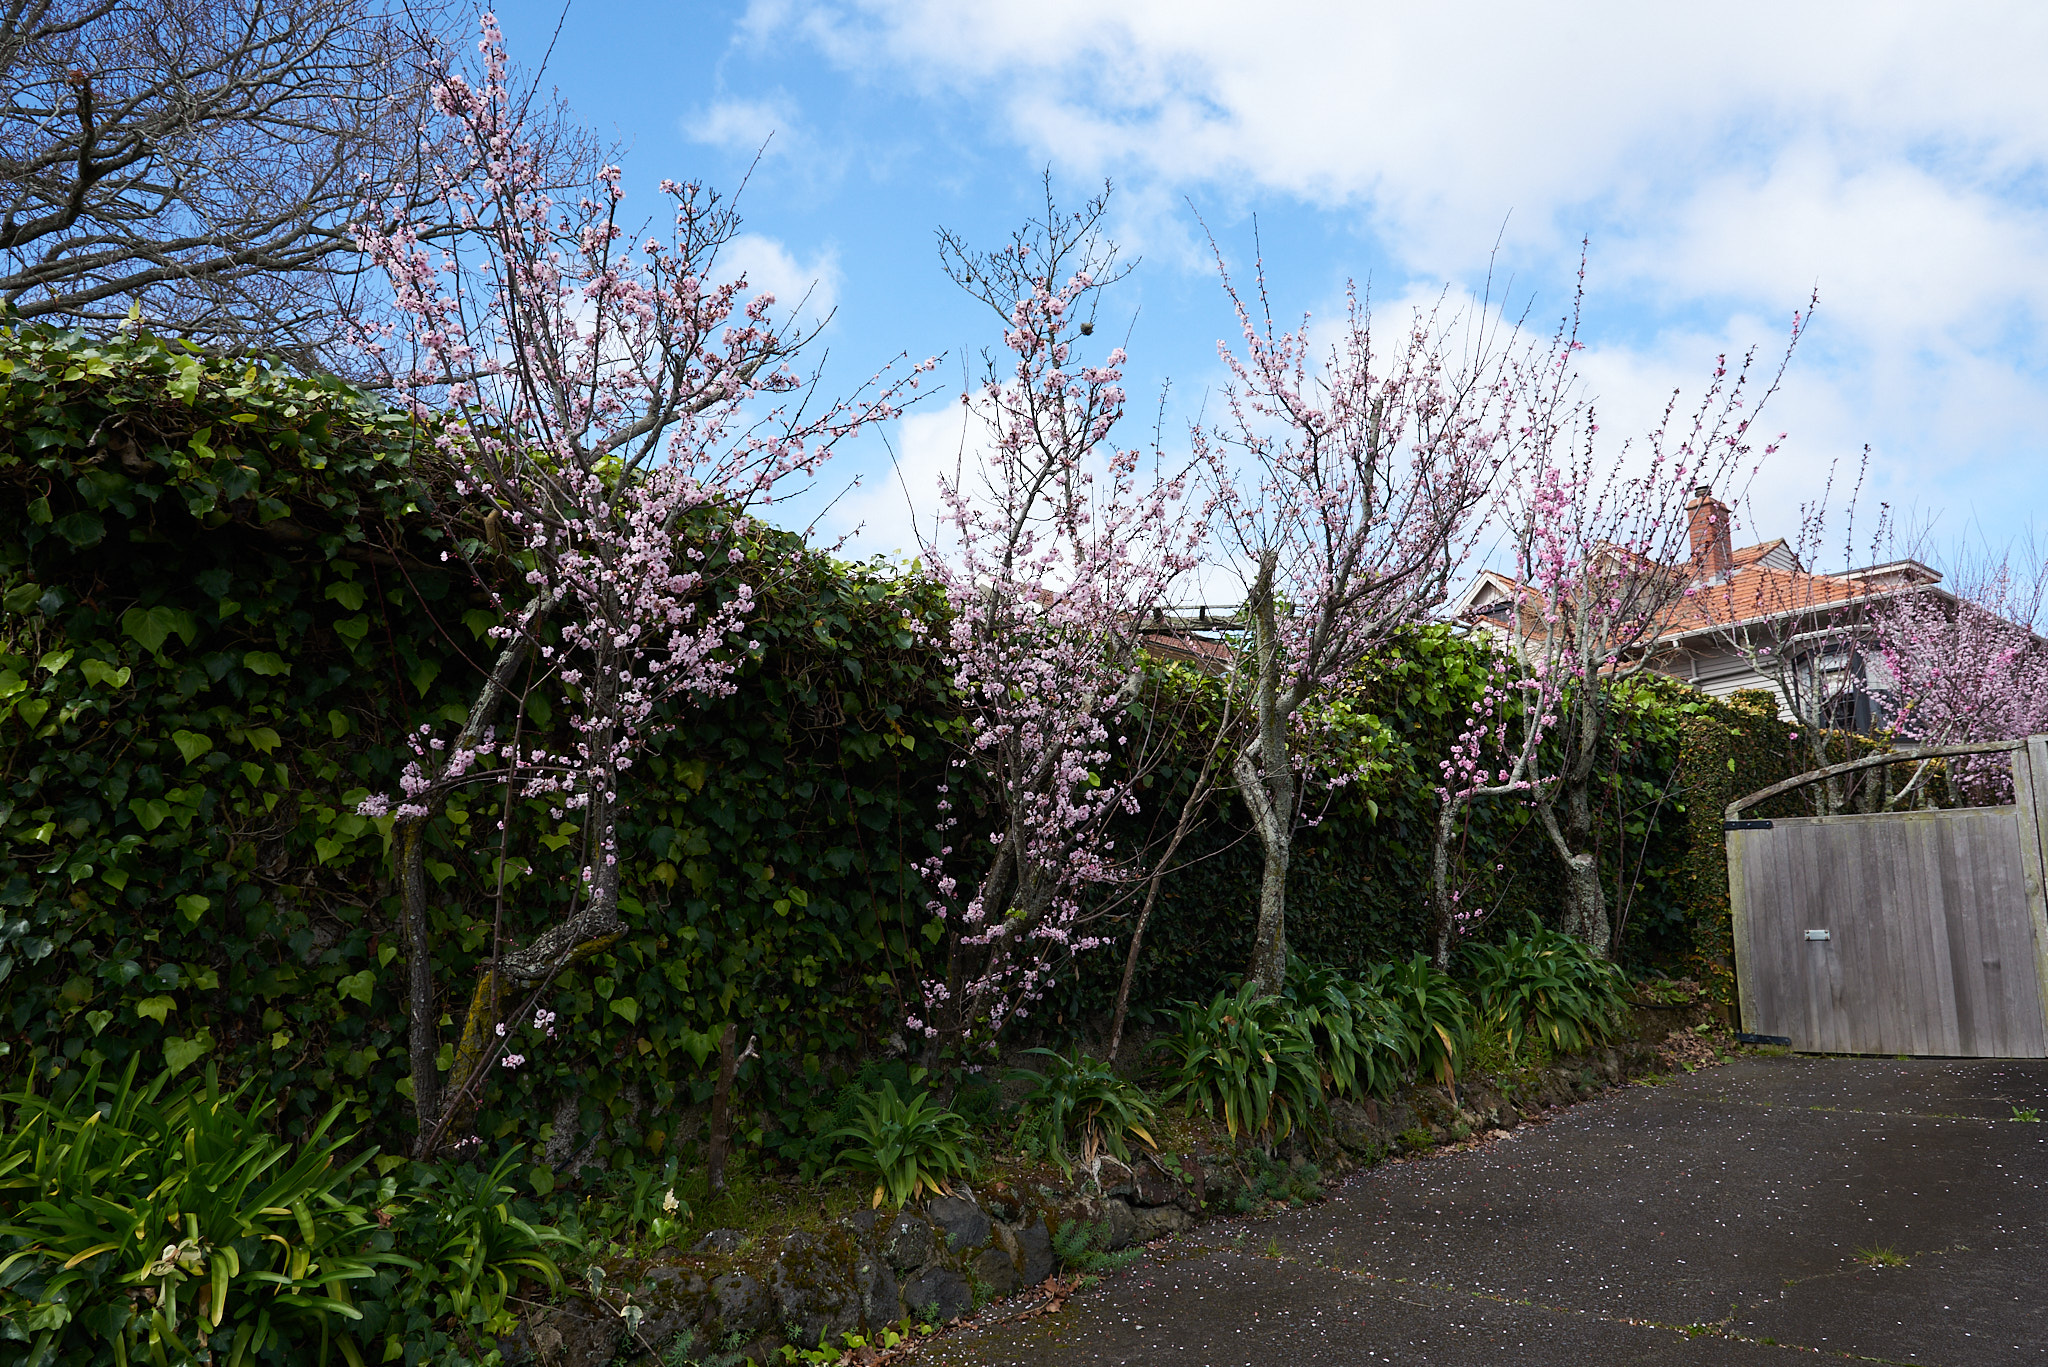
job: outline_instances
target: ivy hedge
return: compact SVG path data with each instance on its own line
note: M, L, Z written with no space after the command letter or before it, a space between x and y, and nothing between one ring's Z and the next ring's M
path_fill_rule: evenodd
M131 335L102 343L28 327L0 337L0 1059L0 1074L35 1068L60 1087L94 1060L217 1064L278 1097L285 1126L299 1129L339 1099L368 1138L398 1148L409 1123L401 986L406 964L384 823L354 813L362 795L394 790L409 730L463 715L481 673L490 615L445 538L467 526L411 422L341 384ZM691 709L633 774L622 841L630 934L607 954L565 971L548 996L554 1034L521 1025L526 1066L495 1077L476 1124L489 1142L548 1144L558 1117L599 1157L684 1142L711 1084L708 1054L726 1024L760 1038L761 1060L744 1071L744 1140L794 1153L808 1145L804 1114L847 1067L887 1046L915 995L936 935L916 870L931 849L952 709L948 683L907 620L943 610L930 582L894 567L809 554L764 596L735 694ZM1393 737L1380 780L1340 791L1298 847L1290 893L1290 938L1298 953L1355 968L1421 947L1436 767L1485 673L1474 644L1433 626L1412 631L1363 684L1362 700ZM1622 702L1603 790L1604 849L1631 959L1666 967L1713 956L1710 873L1719 859L1718 802L1673 780L1738 760L1729 782L1750 785L1768 730L1676 686L1651 681ZM1210 994L1246 960L1260 861L1234 797L1219 795L1149 927L1135 1008ZM481 794L435 823L433 935L448 1039L490 945L496 808ZM1473 808L1460 853L1497 927L1555 917L1557 867L1524 807L1507 801ZM509 901L514 932L540 924L569 892L576 850L540 807L516 814ZM1049 1033L1102 1013L1113 998L1120 955L1090 955L1034 1018ZM544 728L565 700L542 698L532 716Z
M0 913L5 919L0 1015L10 1071L33 1065L52 1078L100 1056L119 1066L134 1050L183 1068L206 1058L280 1096L287 1121L301 1125L339 1097L372 1138L400 1143L406 1091L399 926L383 823L354 814L363 794L393 790L411 727L462 716L484 660L482 595L443 563L442 519L425 515L437 484L407 422L335 383L200 357L144 337L102 343L25 329L0 350ZM944 688L903 617L935 608L930 587L886 568L810 558L748 628L767 647L734 696L693 711L642 768L626 832L633 932L606 960L566 972L551 996L558 1041L526 1050L533 1064L500 1080L479 1122L486 1134L542 1141L526 1119L568 1094L613 1141L658 1144L670 1116L708 1090L703 1051L726 1021L762 1037L764 1101L901 1021L927 939L912 867L928 849ZM488 947L495 842L466 838L490 816L456 801L434 835L435 947L452 1014ZM514 914L532 923L567 892L573 848L529 818L511 868Z

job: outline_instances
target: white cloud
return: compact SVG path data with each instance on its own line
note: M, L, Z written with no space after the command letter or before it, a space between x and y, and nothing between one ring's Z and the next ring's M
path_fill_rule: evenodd
M761 99L722 99L682 120L682 130L690 139L739 155L789 155L800 143L799 123L792 102L780 94Z
M849 552L860 555L889 554L906 560L918 555L925 539L937 534L940 509L939 480L958 480L963 472L976 469L987 430L968 407L954 403L909 413L887 432L888 451L868 451L862 483L838 499L825 519L837 535L847 536Z
M1133 192L1124 209L1135 235L1185 269L1204 255L1171 219L1184 193L1226 215L1283 197L1356 219L1413 280L1471 280L1505 219L1504 259L1525 279L1565 280L1579 237L1592 234L1594 308L1630 301L1587 365L1615 414L1653 411L1674 380L1697 384L1717 351L1772 346L1817 284L1823 308L1777 407L1794 440L1757 488L1760 535L1782 528L1834 461L1874 447L1873 492L1896 502L1962 508L1996 498L2019 452L2036 453L2048 418L2048 194L2048 6L2014 3L1953 6L1736 3L1704 9L1622 3L1537 6L1514 0L1463 6L1215 0L1060 0L962 5L934 0L763 0L746 20L756 43L805 38L857 79L905 86L982 112L1029 155L1071 175L1113 175Z
M807 261L797 259L781 241L761 234L741 233L730 241L720 253L720 273L728 278L744 274L752 291L774 296L778 315L795 313L801 326L814 327L836 308L840 281L837 254L829 249Z

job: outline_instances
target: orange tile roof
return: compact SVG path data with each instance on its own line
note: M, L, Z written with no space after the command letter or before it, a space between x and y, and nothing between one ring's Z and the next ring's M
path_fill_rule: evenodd
M1834 607L1874 596L1871 586L1858 580L1835 575L1760 567L1752 564L1736 569L1721 582L1695 585L1685 597L1670 607L1657 640Z

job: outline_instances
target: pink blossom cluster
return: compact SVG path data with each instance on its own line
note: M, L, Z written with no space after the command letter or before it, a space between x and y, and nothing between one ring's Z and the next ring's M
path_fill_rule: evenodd
M631 244L617 218L623 196L618 167L605 166L587 194L558 199L525 127L495 18L483 15L479 85L450 70L436 82L435 105L460 155L433 168L434 186L462 234L429 242L412 222L385 222L379 206L367 205L355 239L388 276L405 327L367 340L382 355L408 345L401 395L421 417L467 517L448 511L450 526L469 535L485 515L499 542L458 541L499 619L488 632L504 660L534 660L527 689L552 682L570 699L566 738L468 725L452 740L427 728L417 737L398 793L366 800L364 813L427 820L448 791L466 783L511 783L519 793L553 798L556 816L586 814L584 887L594 900L615 899L615 811L621 780L674 701L729 693L733 671L759 647L743 637L760 582L776 572L781 552L750 510L773 503L789 481L812 475L840 439L887 416L933 361L891 386L877 376L852 399L809 411L806 384L787 363L803 340L773 318L773 296L751 292L743 276L719 281L716 260L738 219L702 186L663 181L673 232Z
M1868 609L1871 652L1887 677L1881 691L1889 695L1891 729L1899 739L1917 745L1943 745L2021 738L2048 730L2048 645L2036 631L2048 583L2048 563L2016 572L2009 558L1962 568L1951 595L1928 588L1892 593L1874 601ZM2011 774L2006 755L1952 759L1949 770L1959 796L1978 805L2011 800Z
M990 260L1003 277L1027 282L1006 308L1003 363L967 402L993 434L977 476L940 482L940 526L923 548L929 571L944 588L953 614L940 645L964 712L966 731L945 803L947 832L958 831L970 789L991 817L990 826L962 832L927 865L935 915L946 927L953 971L924 985L924 1006L907 1024L928 1035L988 1041L1027 1012L1068 958L1106 942L1087 928L1083 902L1087 887L1119 876L1121 857L1104 830L1113 814L1138 809L1131 782L1115 774L1130 741L1130 708L1140 680L1141 629L1173 583L1192 566L1201 534L1187 506L1185 480L1108 441L1124 410L1121 347L1091 365L1078 355L1098 277L1084 264L1060 282L1052 278L1042 247L1021 239ZM953 870L962 862L987 871L965 888Z

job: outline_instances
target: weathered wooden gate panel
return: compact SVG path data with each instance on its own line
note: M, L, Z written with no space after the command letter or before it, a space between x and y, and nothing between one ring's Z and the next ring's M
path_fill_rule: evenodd
M2015 757L2015 806L1731 823L1727 838L1742 1016L1746 1030L1791 1038L1794 1048L1809 1051L1995 1057L2048 1057L2048 1008L2042 963L2048 939L2043 903L2043 815L2035 796L2048 788L2048 738L2037 738Z

